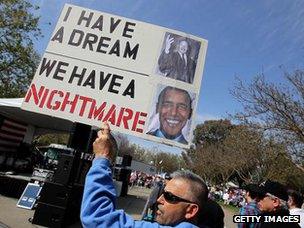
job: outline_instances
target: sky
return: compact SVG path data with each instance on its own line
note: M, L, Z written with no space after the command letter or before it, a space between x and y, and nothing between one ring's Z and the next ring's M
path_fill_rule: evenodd
M196 116L196 123L203 123L204 120L225 118L229 115L241 110L241 106L229 92L234 87L236 77L249 83L257 75L263 73L268 81L278 83L284 83L283 70L292 71L303 67L304 49L304 0L250 0L246 1L216 0L209 1L199 0L101 0L31 0L30 2L40 7L36 14L40 16L40 26L44 37L34 41L36 50L42 55L46 48L64 4L68 3L153 24L188 33L209 40ZM131 142L155 149L169 152L180 153L180 149L149 142L134 137L130 137Z

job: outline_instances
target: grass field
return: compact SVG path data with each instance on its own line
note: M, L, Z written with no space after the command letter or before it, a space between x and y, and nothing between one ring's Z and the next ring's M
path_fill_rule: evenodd
M222 207L227 209L231 211L236 214L238 214L240 209L241 208L236 207L232 205L227 205L222 202L224 201L217 201L217 203L219 203Z

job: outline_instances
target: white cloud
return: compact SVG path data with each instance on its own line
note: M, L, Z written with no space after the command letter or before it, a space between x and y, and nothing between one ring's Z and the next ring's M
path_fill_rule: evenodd
M221 119L221 117L206 113L204 114L196 114L195 118L194 119L195 126L196 125L200 124L207 120L217 120Z

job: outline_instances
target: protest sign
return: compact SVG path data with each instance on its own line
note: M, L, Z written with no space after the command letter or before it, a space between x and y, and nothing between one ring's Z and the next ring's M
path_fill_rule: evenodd
M187 34L162 27L114 15L66 4L63 9L57 24L22 105L23 109L70 120L94 126L100 126L102 121L109 121L112 129L125 133L147 139L181 147L188 148L192 138L193 120L200 88L207 45L206 40ZM164 97L168 99L169 93L176 99L163 106L164 100L157 99L167 86ZM175 113L169 115L167 111L175 109Z

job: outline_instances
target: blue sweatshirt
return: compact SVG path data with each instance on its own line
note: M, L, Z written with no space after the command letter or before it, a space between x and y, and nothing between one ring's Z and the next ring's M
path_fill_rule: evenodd
M135 221L131 216L127 214L122 210L116 210L116 194L111 173L110 164L109 160L102 158L97 158L93 160L92 166L87 174L84 191L81 209L81 215L80 215L83 227L87 228L90 227L108 228L133 227L156 228L161 227L170 227L168 226L163 226L156 223L152 223L145 221ZM197 227L192 224L187 222L182 222L174 227L181 228L190 228Z

